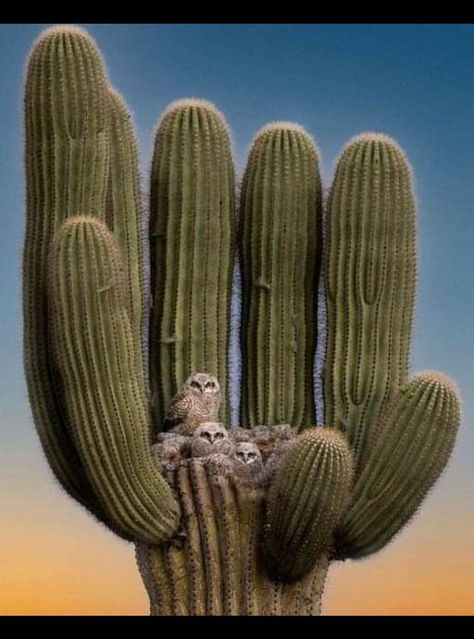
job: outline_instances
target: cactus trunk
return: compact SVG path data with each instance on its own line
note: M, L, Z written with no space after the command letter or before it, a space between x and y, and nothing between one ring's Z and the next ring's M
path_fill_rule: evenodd
M204 460L195 459L184 462L171 473L170 480L173 484L184 516L185 541L180 543L179 535L160 547L142 543L136 545L136 554L140 572L149 596L151 615L204 615L215 616L248 615L320 615L321 600L329 561L327 555L322 555L304 578L290 584L271 580L263 567L261 547L265 512L264 490L235 484L231 478L214 473Z

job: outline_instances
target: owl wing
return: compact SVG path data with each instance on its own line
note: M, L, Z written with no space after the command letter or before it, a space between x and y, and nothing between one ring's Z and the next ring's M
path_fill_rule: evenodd
M178 392L171 401L168 407L167 413L164 420L164 430L169 430L177 426L185 421L189 413L191 406L191 401L186 389L178 391Z

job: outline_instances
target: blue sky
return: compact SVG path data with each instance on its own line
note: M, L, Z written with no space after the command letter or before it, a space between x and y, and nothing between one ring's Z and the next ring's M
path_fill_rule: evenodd
M459 500L459 507L474 511L472 501L474 438L471 424L474 413L474 212L474 25L224 25L82 24L94 37L104 55L112 84L123 94L134 113L142 157L143 177L147 176L155 122L168 103L183 96L210 99L223 112L232 131L237 171L242 172L251 138L260 127L271 120L293 120L304 126L315 138L322 155L324 181L329 184L337 154L350 137L365 130L384 132L394 137L405 150L413 166L419 210L419 278L412 362L414 370L439 369L457 379L463 398L465 420L446 485ZM3 371L0 384L0 417L3 442L8 442L1 456L4 476L15 459L37 455L38 447L33 431L22 373L21 334L21 293L20 284L23 216L22 131L21 94L25 58L32 42L47 24L0 25L0 119L3 128L0 149L1 219L0 246L0 353Z

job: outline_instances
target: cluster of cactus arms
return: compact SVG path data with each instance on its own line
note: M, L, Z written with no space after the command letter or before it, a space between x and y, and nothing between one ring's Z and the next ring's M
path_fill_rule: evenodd
M157 126L149 190L149 216L142 202L136 145L131 116L121 96L109 85L101 55L91 37L81 28L62 26L46 30L34 45L29 59L25 89L25 153L27 200L24 258L24 357L29 394L35 422L49 465L62 487L114 533L135 544L138 566L150 598L151 614L186 615L318 615L329 562L368 556L385 546L412 517L449 460L460 420L460 398L453 382L439 373L427 372L407 377L416 275L416 218L410 166L396 142L383 134L361 134L349 142L341 153L326 201L322 195L318 150L311 136L296 124L281 122L265 126L253 140L237 203L230 137L223 115L205 100L181 100L170 105ZM222 425L185 435L163 431L169 405L191 375L200 372L219 380L220 412L208 420ZM232 397L230 366L232 280L236 264L241 273L240 397ZM316 347L325 339L321 398L317 398L314 368ZM326 329L318 331L317 299L325 295ZM214 454L193 453L213 444L214 435L227 443ZM231 424L230 406L240 406L240 424ZM322 401L323 424L316 424L316 401ZM207 437L201 448L190 444L195 436Z

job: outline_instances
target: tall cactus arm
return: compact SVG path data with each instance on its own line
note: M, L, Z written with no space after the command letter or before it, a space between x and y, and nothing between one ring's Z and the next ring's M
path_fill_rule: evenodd
M147 240L145 233L142 197L141 198L137 147L131 114L125 102L118 92L110 87L108 91L110 118L110 166L107 211L107 226L112 231L119 248L125 272L130 321L135 336L136 346L142 354L143 365L147 365L145 358L144 332L149 310L148 288L145 284L145 251Z
M299 579L311 569L322 554L331 552L332 534L348 507L353 475L353 456L345 437L334 428L312 428L304 431L292 445L272 481L267 500L266 529L264 543L264 558L269 573L278 580L291 581Z
M426 494L435 482L445 467L452 451L460 420L460 402L458 393L452 381L439 373L423 373L415 376L403 386L386 410L374 434L374 445L371 450L365 467L355 486L350 507L336 535L336 558L357 558L366 556L384 547L403 526L413 517Z
M71 434L98 499L116 526L140 541L158 544L175 534L179 519L179 508L170 488L153 463L149 438L148 423L140 359L129 318L125 279L118 247L112 235L103 223L92 218L76 217L65 222L57 234L51 251L49 275L53 325L51 333L54 355L63 380L66 407Z
M152 310L150 321L150 380L156 427L161 430L165 410L177 390L192 372L203 371L215 375L220 381L223 396L220 419L229 422L228 372L229 366L229 335L231 288L235 242L235 214L234 173L229 134L224 118L211 103L199 100L181 100L171 105L164 114L156 133L150 188L150 239Z
M246 425L290 423L295 427L309 426L315 422L314 396L312 377L316 338L315 310L320 249L321 185L317 150L311 137L299 126L288 123L277 123L265 127L256 137L250 152L241 192L239 244L242 275L242 359L243 365L241 407L241 422Z
M51 238L64 219L82 212L101 218L105 212L108 166L107 93L106 80L101 57L92 39L83 30L73 27L55 27L43 33L32 49L28 64L24 99L26 188L27 198L25 240L23 260L24 357L28 391L36 427L49 464L60 483L69 494L91 509L99 518L103 518L64 421L60 386L50 354L49 317L46 290L46 262Z
M324 397L325 423L335 426L346 425L348 438L354 450L358 471L363 467L371 446L371 431L383 407L392 399L406 379L408 363L416 274L415 235L415 207L412 193L410 169L404 154L395 142L385 135L362 134L351 141L344 150L338 163L328 203L327 216L325 275L328 332L324 377Z

